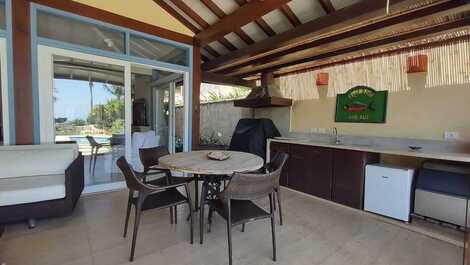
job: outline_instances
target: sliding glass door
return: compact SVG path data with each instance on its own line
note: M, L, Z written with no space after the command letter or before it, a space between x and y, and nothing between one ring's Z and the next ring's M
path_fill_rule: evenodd
M41 143L63 143L76 142L85 159L85 192L91 192L124 187L123 177L116 166L116 160L121 156L125 156L137 172L143 170L139 155L139 149L165 145L171 152L187 150L189 145L184 139L188 139L187 118L187 111L184 104L185 98L184 88L188 81L187 74L174 72L145 65L45 46L39 46L38 51L39 99L39 121Z
M131 128L130 124L131 116L130 91L130 64L124 61L95 56L47 47L39 46L39 54L40 62L38 72L41 77L39 86L40 108L40 138L42 143L61 143L76 142L85 159L85 183L86 187L104 185L110 188L121 186L123 182L123 178L116 165L116 160L121 156L131 157Z

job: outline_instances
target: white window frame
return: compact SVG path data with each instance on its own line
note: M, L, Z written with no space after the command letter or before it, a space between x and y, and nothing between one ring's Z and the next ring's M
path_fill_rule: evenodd
M10 112L9 105L9 98L8 79L8 75L7 52L7 43L5 38L0 38L0 67L1 87L2 111L3 133L3 145L10 145L10 121L9 116Z
M62 56L75 58L84 60L101 62L114 65L122 66L124 70L125 112L125 131L126 157L130 162L132 149L131 146L131 127L132 113L131 90L131 64L125 61L78 52L46 46L38 45L38 76L43 77L38 80L39 95L40 137L40 143L55 143L55 137L54 111L53 92L53 56Z

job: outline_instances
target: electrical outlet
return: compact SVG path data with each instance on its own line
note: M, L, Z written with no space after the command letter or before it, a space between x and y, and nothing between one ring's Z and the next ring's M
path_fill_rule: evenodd
M459 140L460 137L459 132L451 131L445 131L444 134L444 140L450 141Z

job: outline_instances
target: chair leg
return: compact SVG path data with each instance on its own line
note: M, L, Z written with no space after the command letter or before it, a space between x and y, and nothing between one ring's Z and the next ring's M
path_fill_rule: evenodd
M204 215L205 201L207 189L207 182L203 182L201 193L200 206L200 244L203 244L204 234Z
M172 218L174 218L173 207L171 207L169 208L170 212L170 224L173 224L174 223L174 219Z
M130 198L132 197L129 197L127 209L126 214L124 230L123 237L125 238L127 235L128 226L130 214L132 204ZM132 195L131 191L129 196L133 196Z
M140 223L140 219L142 210L142 203L140 200L136 207L135 219L133 235L132 244L131 248L130 261L132 262L134 258L135 249L137 237L137 235Z
M232 265L232 231L232 227L230 219L228 219L227 222L227 227L228 245L229 265Z
M213 215L214 210L213 207L211 207L209 208L208 219L208 232L211 232L211 228Z
M190 244L193 244L194 240L194 230L193 225L194 221L193 214L194 214L191 197L189 191L189 189L186 183L185 187L185 191L187 196L188 202L189 211L190 227Z
M93 161L94 147L91 147L91 152L89 162L89 173L91 173L91 170Z
M174 223L177 224L177 206L174 206L174 212L173 210L174 214Z
M276 191L276 196L279 213L279 220L281 227L283 224L283 219L281 203L281 196L280 187L278 187Z
M242 230L240 231L245 232L245 224L246 223L242 224Z
M275 227L275 221L274 204L275 204L272 195L273 197L272 193L269 197L270 202L271 224L272 236L273 254L273 261L275 261L277 260L276 251L276 246Z
M95 151L94 160L92 172L92 176L96 175L95 174L96 163L97 159L98 153L99 148L96 148Z
M199 184L198 177L197 175L194 181L195 185L195 200L194 205L195 203L195 209L196 211L199 210Z

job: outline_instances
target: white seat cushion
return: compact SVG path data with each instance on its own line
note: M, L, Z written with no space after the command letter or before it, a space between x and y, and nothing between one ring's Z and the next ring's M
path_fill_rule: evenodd
M64 174L59 174L55 175L46 175L38 176L20 177L5 179L0 178L0 206L5 206L44 201L65 198L65 178Z

